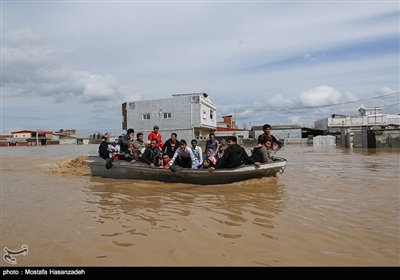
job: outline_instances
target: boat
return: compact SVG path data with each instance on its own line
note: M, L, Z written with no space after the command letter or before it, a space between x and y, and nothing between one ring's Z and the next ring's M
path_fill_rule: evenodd
M174 172L168 169L156 168L151 168L148 164L141 162L132 163L124 160L112 160L112 166L106 167L106 160L96 155L88 155L85 160L89 165L92 176L99 176L104 178L127 179L146 180L159 181L169 183L183 183L203 185L208 185L227 184L252 179L267 177L277 177L278 173L282 174L286 168L287 160L276 156L273 162L267 163L263 163L258 167L252 164L245 165L235 168L221 168L211 172L207 169L199 169L195 170L186 168Z

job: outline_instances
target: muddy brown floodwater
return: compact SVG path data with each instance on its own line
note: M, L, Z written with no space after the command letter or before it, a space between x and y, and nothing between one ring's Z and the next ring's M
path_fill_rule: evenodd
M160 182L107 179L91 176L89 168L84 161L84 156L97 150L95 145L75 146L1 147L1 247L19 251L22 245L29 245L29 254L16 256L17 265L10 265L3 258L0 266L399 266L399 149L357 149L287 145L277 154L289 160L285 172L274 178L257 179L227 185L209 186L182 184L168 184Z

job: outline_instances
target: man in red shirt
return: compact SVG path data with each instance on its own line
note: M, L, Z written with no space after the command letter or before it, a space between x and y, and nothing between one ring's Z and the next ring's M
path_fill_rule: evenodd
M159 134L159 129L158 125L156 125L153 127L153 131L148 135L148 140L150 140L150 141L154 138L156 138L158 141L158 145L157 145L161 150L163 146L162 137L160 133Z

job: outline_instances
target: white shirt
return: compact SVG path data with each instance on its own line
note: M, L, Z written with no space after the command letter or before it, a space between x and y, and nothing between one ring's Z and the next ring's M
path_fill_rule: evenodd
M196 159L194 156L192 149L191 149L187 147L183 150L180 148L177 149L174 154L173 158L171 159L170 166L172 166L177 157L180 156L184 158L186 158L190 157L191 159L192 165L192 169L196 169Z

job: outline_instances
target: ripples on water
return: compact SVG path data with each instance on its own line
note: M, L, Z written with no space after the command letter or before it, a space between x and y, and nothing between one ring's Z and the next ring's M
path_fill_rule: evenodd
M83 265L140 266L144 265L201 266L348 266L359 265L399 266L399 150L344 149L333 147L286 146L278 155L288 159L288 165L284 173L276 178L266 178L219 186L205 186L97 178L89 174L77 175L44 172L40 170L58 161L97 151L97 146L86 146L10 147L2 148L2 246L21 248L22 243L29 245L29 255L17 258L22 266L58 265L75 266Z

